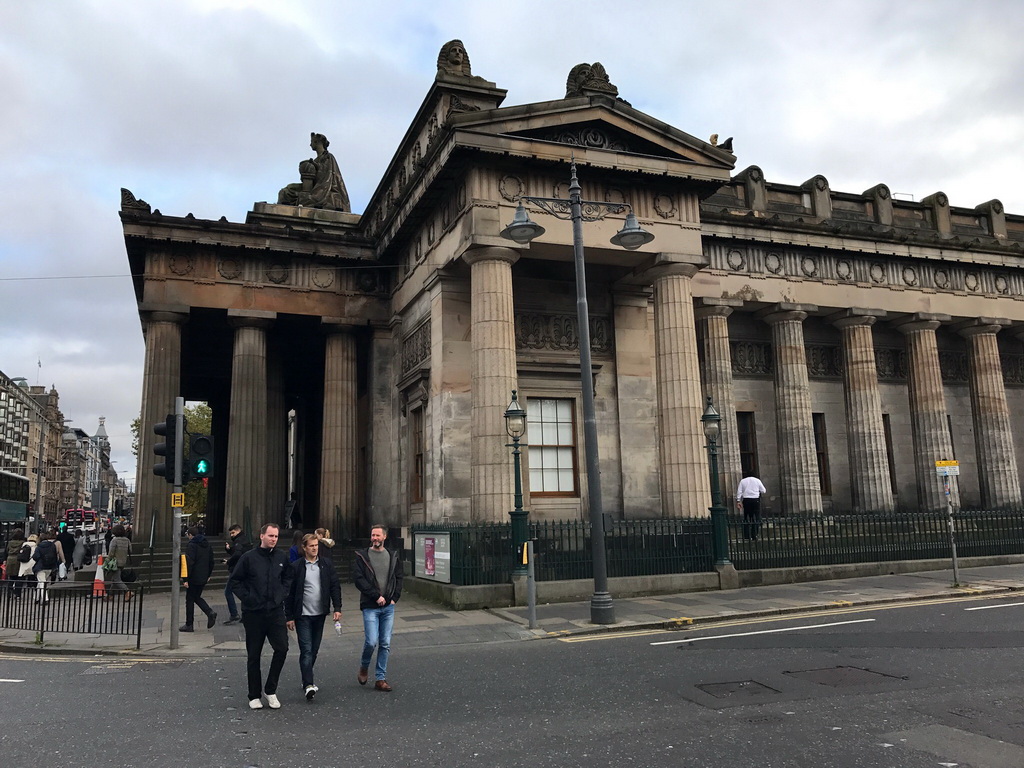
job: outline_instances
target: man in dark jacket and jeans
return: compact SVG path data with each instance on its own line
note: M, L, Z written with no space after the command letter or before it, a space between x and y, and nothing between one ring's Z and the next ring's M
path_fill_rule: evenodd
M290 587L291 572L287 555L275 548L279 537L279 525L271 523L262 525L260 536L260 546L243 554L231 574L230 581L233 592L241 601L242 622L246 632L247 670L249 708L262 709L261 693L265 693L269 707L277 710L281 705L276 694L279 678L288 652L288 639L283 606ZM274 652L265 685L262 684L260 658L264 644L268 639Z
M316 534L307 534L303 537L301 547L304 556L289 565L292 571L290 589L285 608L288 629L296 632L300 650L299 663L305 698L310 702L320 688L314 684L313 670L321 642L326 617L329 610L333 605L333 621L338 622L341 618L341 595L340 580L329 556L321 557L319 551L320 537Z
M374 525L371 529L371 546L366 550L357 550L354 563L353 581L360 592L360 607L363 615L364 629L364 645L357 679L360 685L365 685L368 680L369 664L376 646L377 660L375 674L375 689L389 693L392 689L385 678L394 618L394 606L400 598L403 584L403 568L399 553L385 549L386 529L381 525Z
M240 558L247 551L252 548L240 525L234 524L228 530L230 539L225 544L227 556L223 561L227 568L229 576ZM230 580L226 583L224 592L230 618L224 622L225 626L239 622L240 618L231 585Z
M202 593L212 573L214 565L214 558L211 546L204 534L203 529L197 526L192 526L187 529L188 540L185 553L187 568L187 576L185 580L186 592L186 622L178 630L182 632L193 632L195 608L197 604L207 618L207 629L211 629L216 623L217 615L203 598Z

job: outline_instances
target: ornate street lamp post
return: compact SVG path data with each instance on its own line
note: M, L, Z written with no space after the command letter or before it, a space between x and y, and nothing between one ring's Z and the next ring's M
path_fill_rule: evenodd
M516 390L512 390L512 399L504 414L506 422L506 430L513 442L506 447L511 447L514 464L514 508L511 514L513 544L518 555L513 573L526 573L528 567L523 563L522 552L528 538L528 514L523 508L520 440L526 430L526 412L518 402Z
M614 245L633 250L652 241L654 236L640 227L631 207L625 203L609 203L582 200L574 159L571 163L571 177L568 199L521 196L513 221L499 234L523 246L546 231L530 219L522 203L531 203L557 218L572 221L577 300L579 348L589 512L591 525L594 590L591 600L591 622L597 624L611 624L615 622L613 601L608 590L603 508L600 479L588 309L582 227L582 222L603 220L607 215L628 211L624 227L610 240Z
M705 411L701 418L704 434L706 438L709 461L712 506L710 508L713 532L713 553L716 567L729 565L727 534L726 510L723 505L719 477L717 443L721 433L721 417L712 404L712 399L709 395Z

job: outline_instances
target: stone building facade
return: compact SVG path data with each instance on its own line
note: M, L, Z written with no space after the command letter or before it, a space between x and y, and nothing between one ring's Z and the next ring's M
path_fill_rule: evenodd
M955 209L941 192L917 202L896 201L883 184L858 194L835 191L821 175L797 186L768 183L756 165L736 173L731 141L717 147L646 115L622 100L599 64L574 67L563 99L504 107L505 91L470 72L464 49L448 44L440 56L438 74L363 213L257 202L244 223L166 216L123 190L121 218L146 340L143 410L137 500L139 528L155 510L161 535L170 533L164 479L152 476L152 424L164 419L176 395L212 404L218 473L210 484L209 521L281 520L290 487L296 491L305 527L338 521L350 536L379 520L395 527L424 522L507 520L513 482L503 414L514 388L527 410L526 505L534 519L580 518L587 510L571 225L528 205L531 217L548 231L525 247L500 237L522 195L565 198L574 157L586 200L628 203L655 240L635 252L607 244L623 222L617 214L584 226L604 510L617 518L706 515L710 487L699 414L708 395L723 415L722 472L727 490L749 469L768 486L772 513L915 510L945 505L933 462L954 457L963 466L953 501L964 506L1019 507L1024 427L1010 417L1024 407L1024 216L1007 215L998 201Z

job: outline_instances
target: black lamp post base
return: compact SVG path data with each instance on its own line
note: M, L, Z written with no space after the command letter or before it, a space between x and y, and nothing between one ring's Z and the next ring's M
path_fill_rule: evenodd
M609 592L596 592L592 595L591 602L591 620L591 624L608 625L616 623L613 601Z

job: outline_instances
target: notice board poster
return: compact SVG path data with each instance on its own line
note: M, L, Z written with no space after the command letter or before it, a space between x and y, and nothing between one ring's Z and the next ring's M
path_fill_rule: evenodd
M451 574L450 567L451 559L450 534L442 532L432 532L426 531L414 533L414 576L421 578L447 583L451 583Z

